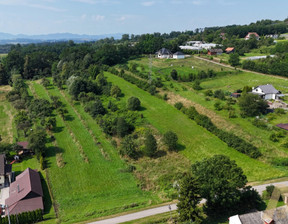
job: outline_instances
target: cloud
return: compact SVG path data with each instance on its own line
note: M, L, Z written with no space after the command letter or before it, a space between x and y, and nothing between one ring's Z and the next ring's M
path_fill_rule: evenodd
M144 2L143 2L140 4L147 7L152 6L155 4L155 1L146 1Z
M105 16L101 15L94 15L91 17L93 21L97 21L95 22L101 21L105 19Z
M34 1L24 0L12 0L14 1L8 0L0 0L0 5L13 6L23 6L27 7L34 8L42 9L57 12L63 12L67 10L59 8L58 8L50 6L43 4L37 4L31 3ZM50 3L54 1L50 0L44 0L44 2L48 2Z
M121 1L113 0L71 0L69 1L82 3L94 5L97 4L111 4L109 5L113 4L111 5L115 4L119 4L120 2Z

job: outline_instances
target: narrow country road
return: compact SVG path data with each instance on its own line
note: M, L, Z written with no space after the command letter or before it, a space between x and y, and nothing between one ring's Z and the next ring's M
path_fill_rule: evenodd
M90 224L116 224L139 219L159 214L167 212L169 212L170 210L168 205L167 205L159 207L145 210L138 212L133 213L112 218L102 220L89 223ZM281 181L283 182L279 182L266 184L255 186L252 187L256 190L257 190L260 195L262 195L263 191L265 190L267 186L272 185L280 187L288 187L288 181ZM177 209L176 203L172 204L170 204L171 208L171 211L173 211ZM202 200L201 203L205 203L205 200Z

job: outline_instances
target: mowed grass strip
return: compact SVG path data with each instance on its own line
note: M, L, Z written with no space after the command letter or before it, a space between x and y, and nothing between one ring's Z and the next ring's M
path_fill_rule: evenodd
M88 130L86 129L70 104L62 95L57 88L51 88L48 92L52 95L59 96L61 101L65 104L69 114L69 119L64 121L58 116L56 116L59 131L54 133L59 147L63 154L63 158L66 164L63 168L59 168L56 164L55 153L51 152L48 159L50 163L49 167L50 181L51 179L53 193L59 205L60 217L63 222L71 223L83 220L106 215L123 211L123 207L135 203L144 206L152 197L150 193L141 191L137 186L135 179L131 173L120 172L126 168L125 163L117 156L111 156L109 161L105 159L96 145ZM81 157L77 148L72 139L67 127L72 130L89 159L89 163L85 163ZM36 93L43 98L49 99L46 90L39 84L32 82ZM107 146L112 150L112 144Z
M236 161L238 165L242 168L247 176L249 181L264 180L285 176L286 172L274 168L269 165L254 159L252 159L245 155L229 147L223 142L205 129L199 126L185 115L178 111L172 106L161 100L140 89L126 81L116 76L106 72L105 75L111 83L119 86L126 97L135 96L139 98L143 107L147 109L142 111L144 115L151 124L163 133L169 130L174 131L178 136L180 144L185 145L186 149L180 152L193 162L217 154L223 154L228 156L232 159Z

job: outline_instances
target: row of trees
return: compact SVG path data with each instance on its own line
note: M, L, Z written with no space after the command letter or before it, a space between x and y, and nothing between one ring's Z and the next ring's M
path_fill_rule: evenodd
M199 114L195 107L186 108L182 105L179 106L179 102L178 104L174 105L179 109L191 119L193 120L199 125L203 127L215 135L229 146L240 152L245 154L252 158L257 158L262 155L261 154L260 150L256 147L250 143L230 132L225 131L217 128L210 119L210 118L205 115Z

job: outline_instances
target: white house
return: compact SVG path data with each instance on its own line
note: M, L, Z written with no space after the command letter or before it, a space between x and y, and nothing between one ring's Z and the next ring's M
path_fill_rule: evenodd
M283 96L280 91L274 88L273 85L269 84L265 84L267 85L261 85L254 88L254 86L252 89L252 93L258 95L263 98L263 99L268 100L272 99L273 100L277 99L282 96Z
M255 32L250 32L245 36L245 40L248 40L254 36L256 39L257 40L261 39L260 38L260 36Z
M172 52L169 50L165 48L164 48L160 49L160 50L156 52L156 57L160 58L161 59L165 59L172 58L173 56Z
M177 51L179 52L174 53L173 55L173 59L184 59L185 58L185 54L181 52Z

